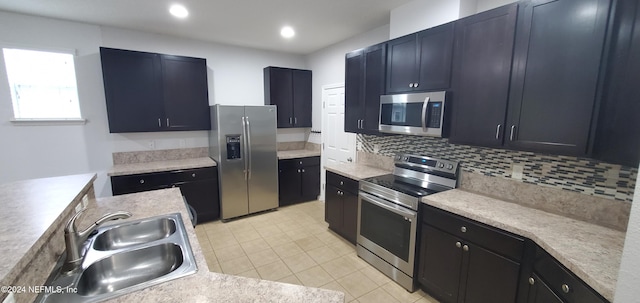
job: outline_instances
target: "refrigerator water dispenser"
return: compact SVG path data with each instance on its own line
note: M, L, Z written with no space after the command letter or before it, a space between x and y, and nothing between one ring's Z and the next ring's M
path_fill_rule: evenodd
M240 159L242 159L241 158L240 135L226 135L227 160Z

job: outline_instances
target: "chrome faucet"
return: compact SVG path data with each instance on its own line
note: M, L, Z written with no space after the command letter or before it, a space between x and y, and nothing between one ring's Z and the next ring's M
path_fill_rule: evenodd
M128 218L132 216L131 212L120 211L113 213L106 214L84 230L79 232L75 222L86 209L83 209L75 214L68 222L65 227L64 232L66 251L66 259L61 270L62 274L70 274L79 269L83 259L83 245L92 232L96 230L99 226L108 221Z

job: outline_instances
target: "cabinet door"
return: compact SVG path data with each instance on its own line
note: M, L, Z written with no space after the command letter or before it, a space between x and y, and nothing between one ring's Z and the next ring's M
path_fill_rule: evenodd
M445 89L449 88L450 84L454 30L454 23L449 23L432 28L417 33L418 59L417 57L418 67L418 80L417 85L414 85L414 90L422 91L424 90Z
M386 51L386 44L383 43L369 47L364 50L364 94L361 105L361 108L364 112L362 116L363 121L361 123L362 133L371 134L378 134L380 103L380 96L385 93Z
M106 48L100 48L100 52L107 109L110 133L159 131L163 126L162 121L164 113L161 105L162 95L162 83L160 59L158 54Z
M362 119L362 107L364 84L364 50L359 50L346 54L345 59L345 105L344 128L345 132L359 133L360 119Z
M169 130L206 130L210 129L210 121L208 95L207 70L205 59L174 56L161 55L162 68L164 103L165 121L162 121Z
M386 93L390 94L414 91L413 84L418 82L417 67L416 35L412 34L389 41L387 45L387 64Z
M312 91L311 87L312 83L312 72L309 70L292 70L292 81L293 97L292 99L293 107L294 127L312 127Z
M343 227L343 206L342 199L341 190L335 186L331 185L327 183L326 187L325 196L325 220L329 225L330 228L335 231L341 231Z
M465 242L463 245L463 272L466 272L466 278L461 281L460 294L463 303L483 303L487 302L498 303L511 303L515 302L517 293L520 264L492 252L481 247Z
M358 196L355 194L350 192L342 191L343 215L343 236L349 241L354 244L356 244L357 236L357 227L358 205Z
M637 96L640 96L640 86L637 81L640 77L640 3L636 0L617 1L613 35L608 63L610 68L607 72L604 97L601 103L593 153L594 157L604 161L633 167L637 167L640 160L640 137L638 133L640 126L640 101Z
M517 28L508 118L509 136L507 143L509 147L526 150L576 155L585 155L587 146L595 98L610 1L606 0L535 0L525 4L519 15Z
M320 165L314 165L312 166L306 166L301 169L301 192L302 200L305 201L316 200L319 194L320 190Z
M290 69L272 67L268 67L264 69L265 104L277 105L277 128L284 128L293 127L293 103L292 74Z
M529 288L529 295L527 303L563 303L563 301L549 288L547 284L534 273L533 273L531 277L535 283Z
M454 143L496 147L502 147L509 88L515 27L518 5L514 4L475 15L460 20L456 23L453 82L453 120L450 141Z
M203 180L194 181L177 184L188 203L196 210L198 223L210 221L218 219L220 214L220 205L218 189L217 179L207 179Z
M448 303L458 302L458 296L461 273L462 257L461 240L447 233L443 232L423 223L421 240L418 273L418 282L431 294L443 302Z
M301 185L302 187L300 172L299 173L300 168L297 167L295 160L291 159L292 160L279 160L279 173L278 177L279 191L279 205L282 206L293 204L300 201L301 193Z

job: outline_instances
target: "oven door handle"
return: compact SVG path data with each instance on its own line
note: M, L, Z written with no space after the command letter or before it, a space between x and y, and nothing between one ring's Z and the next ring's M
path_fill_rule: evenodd
M359 192L359 196L363 199L371 203L394 213L408 218L412 220L416 218L417 214L401 209L401 207L385 201L372 195L363 192Z

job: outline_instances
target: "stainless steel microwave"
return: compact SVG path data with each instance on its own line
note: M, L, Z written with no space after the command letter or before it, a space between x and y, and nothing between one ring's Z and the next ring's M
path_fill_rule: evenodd
M446 91L439 91L437 92L415 93L411 94L383 95L380 98L379 132L438 137L443 137L443 130L445 123Z

